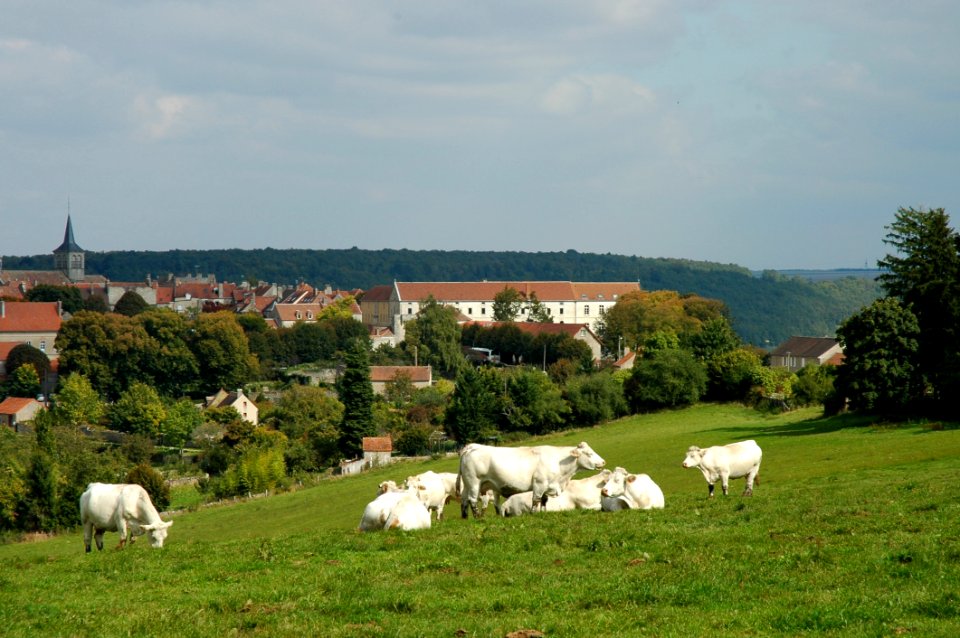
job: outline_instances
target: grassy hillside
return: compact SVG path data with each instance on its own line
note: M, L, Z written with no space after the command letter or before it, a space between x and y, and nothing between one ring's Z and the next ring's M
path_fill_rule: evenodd
M603 427L538 439L555 444L587 440L610 464L649 473L666 492L666 510L650 512L574 512L503 519L460 520L454 507L448 520L420 533L357 533L355 527L378 482L425 470L455 470L455 459L403 464L280 496L178 514L162 551L139 542L126 550L84 554L79 532L35 543L0 546L0 623L6 636L70 635L499 636L521 628L539 629L549 636L800 636L960 636L960 499L955 490L960 471L960 430L920 424L888 426L850 417L822 421L810 410L768 418L742 408L706 405L686 410L626 419ZM765 450L760 483L752 499L741 499L742 480L732 484L732 497L709 500L701 473L679 467L687 447L755 438ZM116 534L107 534L108 548L116 544Z

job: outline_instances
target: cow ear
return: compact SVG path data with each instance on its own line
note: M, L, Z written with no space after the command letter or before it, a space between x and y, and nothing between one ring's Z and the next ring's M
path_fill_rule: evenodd
M637 477L633 474L629 474L626 478L627 483L631 483L635 481Z
M579 457L581 452L579 448L573 448L570 453L571 455L575 457Z
M165 523L165 527L169 528L170 527L173 525L174 521L173 522L172 520Z

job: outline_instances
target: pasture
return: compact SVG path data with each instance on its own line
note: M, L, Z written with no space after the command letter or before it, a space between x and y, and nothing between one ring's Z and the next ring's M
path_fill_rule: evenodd
M456 458L405 463L286 494L176 514L164 549L153 549L143 540L116 552L117 534L106 534L104 552L84 554L80 531L41 541L0 546L0 625L4 636L462 636L503 636L518 629L536 629L548 636L960 636L960 429L920 423L889 425L849 416L821 420L813 409L769 417L741 407L704 405L685 410L633 417L600 427L537 438L539 443L566 444L586 440L609 464L650 474L666 494L666 509L652 511L552 513L513 518L460 519L458 503L447 505L447 520L421 532L360 534L354 530L379 481L426 471L456 471ZM731 496L709 499L701 472L680 468L687 446L720 444L750 438L757 440L765 454L753 498L740 498L744 480L731 481Z

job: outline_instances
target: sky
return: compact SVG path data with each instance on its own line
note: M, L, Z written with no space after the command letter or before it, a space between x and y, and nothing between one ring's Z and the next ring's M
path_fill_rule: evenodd
M48 254L60 244L69 211L78 244L87 251L254 248L336 248L606 253L713 261L759 269L872 267L892 249L882 241L899 207L942 208L960 220L960 4L952 0L741 0L450 0L120 1L0 2L0 255Z

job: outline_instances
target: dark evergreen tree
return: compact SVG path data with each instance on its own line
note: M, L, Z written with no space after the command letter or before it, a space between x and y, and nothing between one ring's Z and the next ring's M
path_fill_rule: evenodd
M47 284L38 284L26 292L25 297L26 301L35 302L61 302L62 310L72 314L80 310L84 309L84 303L80 290L73 286L59 286Z
M148 309L149 306L142 296L131 290L127 290L118 300L113 309L114 312L125 316L132 317Z
M356 341L353 346L345 355L345 366L343 374L337 383L340 400L344 407L343 419L340 425L339 449L348 458L356 458L362 454L362 438L375 435L372 406L374 401L374 394L370 378L369 354L362 341Z
M18 520L20 528L27 531L53 531L57 528L58 518L56 447L51 427L52 421L44 410L34 418L34 426L36 437L35 447L26 476L26 493L18 505Z
M28 343L20 343L12 348L8 354L5 367L7 376L12 376L18 368L25 364L29 364L33 366L37 373L38 377L42 380L50 370L50 361L46 354L37 348Z
M929 384L933 399L940 404L954 401L960 389L960 236L949 224L949 217L943 209L923 210L900 207L884 241L898 250L896 255L888 255L877 264L886 271L879 278L888 296L898 299L915 315L919 327L917 361L920 372Z
M456 440L459 445L481 441L485 437L495 432L495 424L498 417L498 400L496 382L486 373L469 365L458 376L455 389L445 416L445 427L447 434Z

